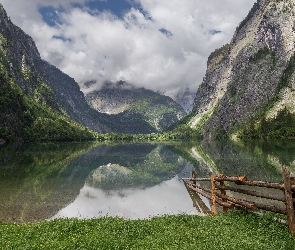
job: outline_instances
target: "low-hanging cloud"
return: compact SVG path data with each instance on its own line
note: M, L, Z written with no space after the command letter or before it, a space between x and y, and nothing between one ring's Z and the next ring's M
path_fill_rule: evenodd
M83 4L85 0L30 0L22 1L2 0L1 2L13 21L33 37L43 59L47 60L75 79L83 89L83 83L89 81L97 82L91 88L99 88L106 81L113 81L124 80L140 87L144 87L165 93L172 96L175 92L187 87L194 91L202 81L206 68L207 56L215 49L230 41L237 26L247 14L255 0L169 0L135 0L141 8L131 8L120 18L109 12L101 12L84 8L75 7L70 3L78 3ZM43 6L63 7L65 11L55 12L59 19L55 26L48 26L37 9Z

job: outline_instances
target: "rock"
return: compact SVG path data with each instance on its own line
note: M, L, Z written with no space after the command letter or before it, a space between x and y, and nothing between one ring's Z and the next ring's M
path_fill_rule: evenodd
M295 17L295 9L293 0L280 1L271 1L261 0L256 2L248 15L237 29L230 44L226 45L212 53L209 58L206 74L197 92L195 100L195 104L192 117L188 124L193 128L197 128L206 138L213 138L222 131L231 134L244 126L257 116L261 110L266 108L270 100L275 96L279 96L278 102L285 98L280 94L283 88L289 88L288 85L292 86L292 83L281 86L280 82L288 65L295 51L295 33L294 29ZM294 107L294 100L289 100L290 105ZM294 67L290 70L294 71Z

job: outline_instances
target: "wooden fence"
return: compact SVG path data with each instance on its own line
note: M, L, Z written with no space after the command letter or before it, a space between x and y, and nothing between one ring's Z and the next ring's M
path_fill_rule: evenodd
M283 172L284 182L280 183L259 181L248 181L245 176L236 176L238 177L226 176L221 174L217 176L212 175L210 178L196 178L196 174L193 170L191 178L182 178L187 188L207 198L212 201L211 210L212 215L216 214L216 205L219 205L223 207L223 212L227 212L229 208L239 207L243 207L247 209L254 210L260 209L262 210L269 211L286 215L290 232L294 234L295 232L295 216L294 212L295 200L295 178L290 176L290 171L284 167ZM242 199L235 198L231 196L227 195L226 191L231 191L233 192L271 200L283 202L284 206L282 207L274 205L268 205ZM250 186L257 188L265 188L281 190L283 194L276 194L269 192L263 192L243 189L225 185L225 182L233 182L236 184ZM211 189L198 185L197 182L201 182L204 181L211 181Z

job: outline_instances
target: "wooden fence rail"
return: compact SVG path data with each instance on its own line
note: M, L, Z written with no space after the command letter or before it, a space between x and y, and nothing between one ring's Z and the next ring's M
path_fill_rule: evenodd
M196 178L196 174L193 170L191 178L182 178L187 188L211 200L211 213L216 215L216 204L217 204L223 207L223 212L227 212L228 209L237 206L252 210L260 209L286 215L290 232L295 234L295 216L294 212L295 200L295 179L290 176L290 172L287 168L283 167L283 172L284 182L280 183L274 182L252 181L247 180L246 176L226 176L221 174L217 176L212 175L210 178ZM262 204L256 202L235 198L227 195L226 191L231 191L237 193L244 194L252 196L282 202L286 204L283 208L278 206ZM233 182L239 185L243 185L261 188L270 188L283 191L282 195L275 194L243 189L225 185L225 182ZM211 189L198 185L197 182L201 182L203 181L207 181L211 182Z

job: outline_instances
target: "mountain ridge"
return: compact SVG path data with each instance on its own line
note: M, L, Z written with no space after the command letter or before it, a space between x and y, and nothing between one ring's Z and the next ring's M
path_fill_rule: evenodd
M86 94L86 99L90 106L99 112L111 114L132 114L134 113L142 115L144 120L158 131L163 131L165 130L174 123L181 119L186 114L182 107L169 97L144 88L137 88L126 82L120 81L115 83L107 82L103 85L101 89Z
M204 79L197 92L193 111L187 125L199 131L205 138L212 139L226 135L233 137L242 135L244 130L251 124L256 128L261 126L260 120L264 115L270 122L285 106L294 113L294 103L295 97L292 93L295 86L294 82L295 76L292 58L295 51L294 43L295 39L295 4L293 0L283 0L279 1L267 0L258 0L253 6L246 18L238 26L230 44L226 45L212 53L209 57L207 70ZM288 70L289 77L283 84L281 83ZM286 94L287 92L291 101L287 102Z
M131 134L142 134L159 132L155 127L150 125L144 118L143 115L137 112L129 113L124 112L114 115L110 115L99 112L89 106L82 91L76 81L52 65L41 58L37 48L33 39L18 27L13 24L7 14L2 5L0 3L0 71L1 75L0 88L1 96L0 101L1 107L9 105L10 114L1 108L0 113L0 137L1 141L18 139L27 141L36 140L39 135L45 140L61 140L70 139L70 132L67 131L67 126L75 132L75 139L80 138L79 134L83 134L87 131L85 139L93 138L94 134L93 131L101 133L113 132ZM38 128L38 132L33 130Z

